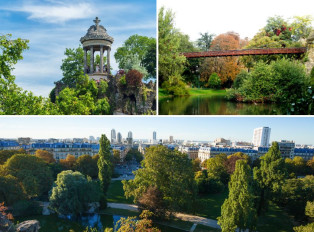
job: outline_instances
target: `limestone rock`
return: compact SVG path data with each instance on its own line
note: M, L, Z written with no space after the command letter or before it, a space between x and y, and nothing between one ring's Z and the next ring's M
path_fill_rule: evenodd
M40 226L39 221L35 220L27 220L29 221L25 221L17 225L16 230L18 232L38 232L40 228Z

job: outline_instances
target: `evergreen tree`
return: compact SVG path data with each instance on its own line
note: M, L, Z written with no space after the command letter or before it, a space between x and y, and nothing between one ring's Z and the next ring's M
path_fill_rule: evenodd
M244 231L247 229L251 231L255 230L256 226L256 211L254 207L254 197L252 191L251 185L252 179L251 174L251 170L249 166L245 160L238 160L236 163L235 173L231 177L229 184L229 196L224 202L221 208L221 215L218 219L218 224L222 227L222 232L226 232L235 231L238 227L240 231Z
M260 158L261 162L260 168L254 167L254 178L257 182L260 189L260 201L258 207L258 213L260 214L263 209L267 209L268 202L270 199L281 191L281 187L284 181L287 174L286 170L285 163L280 153L278 143L274 142L269 150L264 156Z
M101 188L103 192L105 196L107 191L111 180L112 170L113 169L111 159L111 149L110 142L107 138L103 133L99 142L100 146L98 163L97 163L99 171L98 175L100 182Z

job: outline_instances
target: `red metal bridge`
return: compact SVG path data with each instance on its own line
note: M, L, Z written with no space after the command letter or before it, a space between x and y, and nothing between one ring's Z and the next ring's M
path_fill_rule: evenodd
M307 48L305 47L300 47L298 48L277 48L257 49L253 49L233 50L215 51L197 52L193 52L183 53L184 56L188 58L212 57L216 57L235 56L258 55L264 55L285 54L302 54L306 52Z

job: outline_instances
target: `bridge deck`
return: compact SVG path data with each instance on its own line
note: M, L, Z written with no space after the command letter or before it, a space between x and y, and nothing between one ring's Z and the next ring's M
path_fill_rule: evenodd
M214 57L235 56L256 55L263 55L284 54L302 54L306 52L307 48L305 47L300 47L298 48L277 48L257 49L252 49L234 50L214 51L199 52L195 52L183 53L184 56L188 58L210 57Z

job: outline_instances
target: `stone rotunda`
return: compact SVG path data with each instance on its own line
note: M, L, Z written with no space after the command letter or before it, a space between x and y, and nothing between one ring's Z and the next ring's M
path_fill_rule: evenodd
M110 74L110 54L111 46L114 40L113 37L109 36L106 29L101 25L99 25L100 21L97 16L94 21L95 25L90 26L85 36L80 39L81 44L82 42L84 53L84 73L89 75L93 79L97 80L102 79L107 79ZM95 52L100 51L100 64L95 67L94 64L95 64L94 59ZM107 51L107 65L103 65L103 59L104 51ZM90 54L90 63L88 67L87 60L87 54L88 50Z

